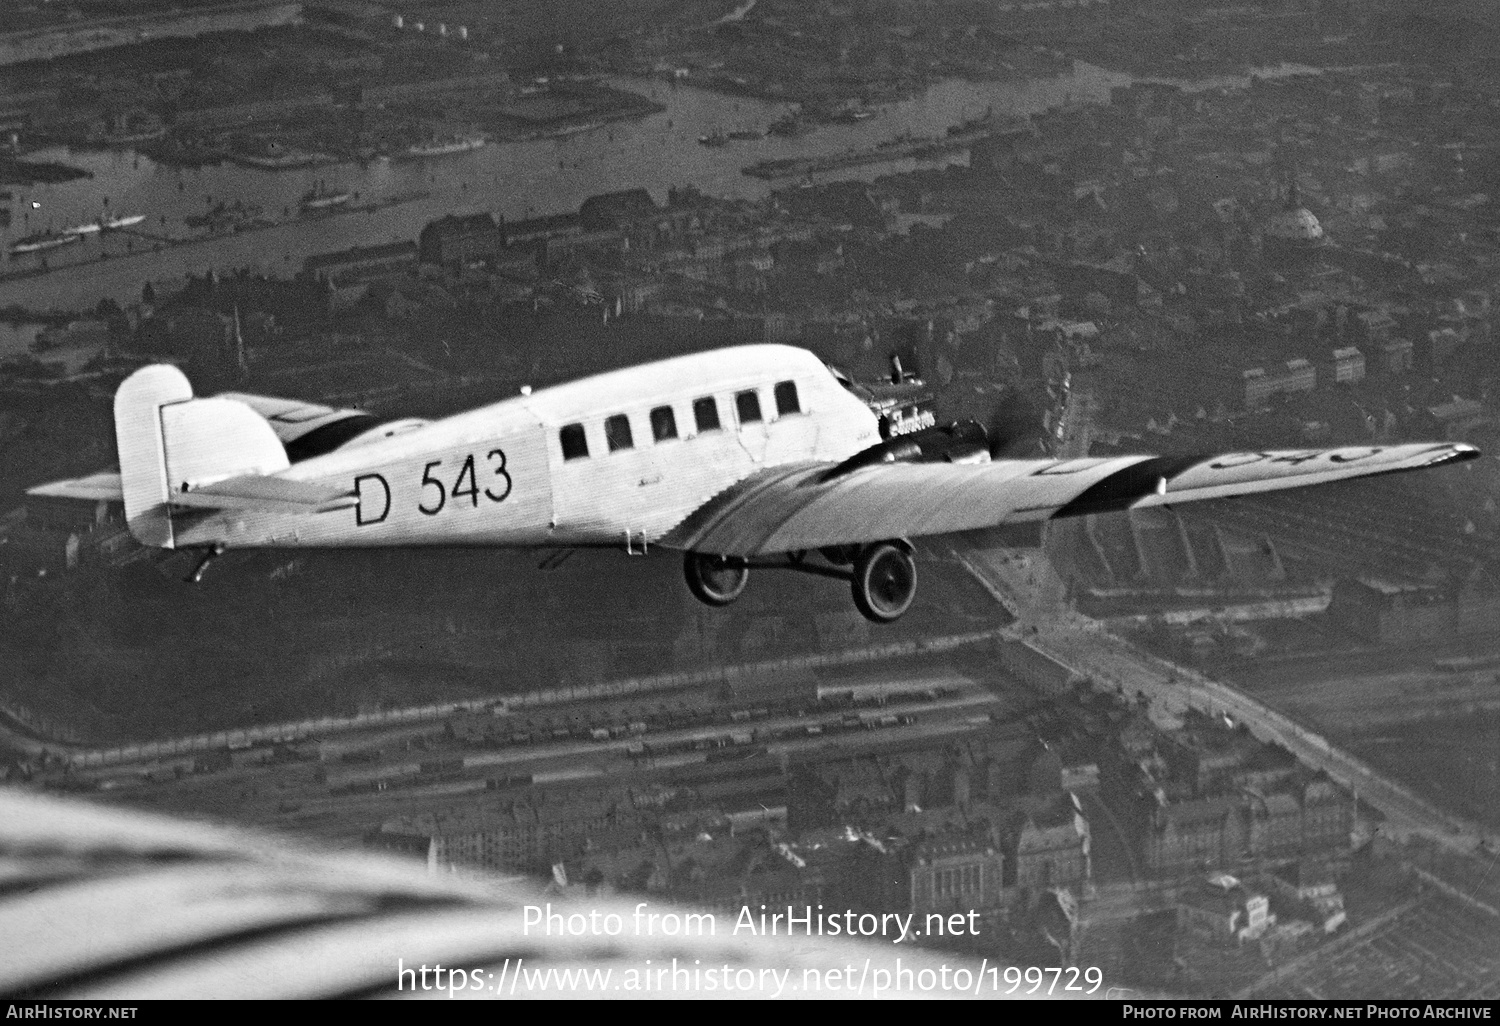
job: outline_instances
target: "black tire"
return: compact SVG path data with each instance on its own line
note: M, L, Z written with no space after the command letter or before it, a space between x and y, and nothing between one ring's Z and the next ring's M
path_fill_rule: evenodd
M735 601L745 589L748 581L748 568L741 562L727 557L701 553L687 552L684 561L684 576L690 592L699 600L709 606L718 607L726 606Z
M866 618L877 623L892 623L907 612L915 599L917 584L916 563L908 547L892 542L883 542L867 546L855 561L851 589L855 605Z

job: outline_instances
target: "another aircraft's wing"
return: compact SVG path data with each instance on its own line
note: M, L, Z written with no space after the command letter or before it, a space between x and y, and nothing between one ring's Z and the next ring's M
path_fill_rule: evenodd
M1461 443L1425 443L1321 450L1249 452L1209 456L1130 456L1057 460L1004 460L978 464L882 463L841 472L829 464L804 463L768 469L717 495L657 542L665 547L744 557L939 534L1062 517L1249 494L1442 465L1478 457L1479 451Z
M118 470L97 473L81 478L51 482L28 489L28 495L89 501L106 501L123 502L121 479Z

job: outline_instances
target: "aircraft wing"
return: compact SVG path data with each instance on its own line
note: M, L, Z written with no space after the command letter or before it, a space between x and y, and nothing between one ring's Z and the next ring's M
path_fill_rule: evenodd
M1477 458L1479 451L1462 443L1426 443L1322 450L1248 452L1208 456L1129 456L1056 460L1004 460L975 464L883 462L842 472L828 463L804 463L767 469L716 495L656 543L666 547L732 556L750 557L899 538L909 538L1048 519L1242 495L1435 466Z
M641 989L648 998L818 998L818 989L801 985L807 974L834 980L847 966L889 962L890 943L846 937L734 934L723 911L688 949L681 937L629 926L644 910L633 898L545 894L547 914L624 924L618 936L605 932L563 936L540 925L542 889L516 877L430 874L423 860L318 851L289 839L7 788L0 791L0 995L12 1005L41 1000L136 1002L143 999L296 999L374 997L489 1000L510 995L524 968L529 974L517 998L574 998L630 991L641 970L691 952L704 963L702 973L680 987ZM887 971L885 997L931 997L910 982L924 971L933 979L960 966L981 980L983 967L953 953L900 948L909 982ZM688 910L653 898L649 911L668 922L687 921ZM738 983L734 987L703 985L713 966ZM1007 989L985 985L982 997L1004 997ZM465 968L439 974L438 963Z
M106 501L123 502L123 495L120 474L117 470L96 473L82 478L50 482L27 489L26 495L94 501Z

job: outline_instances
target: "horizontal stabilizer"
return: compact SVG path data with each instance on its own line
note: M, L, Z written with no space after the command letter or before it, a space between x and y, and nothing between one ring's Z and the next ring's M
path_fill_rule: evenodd
M247 475L232 478L171 495L170 505L206 509L238 509L271 512L325 512L351 507L358 501L356 495L323 485L274 477Z
M243 475L186 491L173 493L169 501L171 506L204 509L257 509L269 512L325 512L352 507L357 501L357 495L326 486L259 475ZM120 473L113 471L104 471L80 478L50 482L27 489L26 495L84 501L124 501Z
M123 501L123 491L119 471L104 471L81 478L57 481L36 486L27 490L27 495L88 501Z

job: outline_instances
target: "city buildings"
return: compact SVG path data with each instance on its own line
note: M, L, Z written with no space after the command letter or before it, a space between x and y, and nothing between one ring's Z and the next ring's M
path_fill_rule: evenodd
M1496 237L1492 83L1411 63L1367 16L1331 28L1300 2L1256 18L1257 4L1206 13L1220 29L1166 54L1103 5L1029 4L983 16L945 7L914 21L896 4L871 16L763 3L740 27L655 27L568 50L378 17L311 11L312 26L260 35L278 73L250 77L234 41L218 37L135 70L90 62L12 78L0 127L21 148L57 140L146 147L167 167L222 158L341 160L351 173L450 133L503 140L582 128L556 147L573 165L606 150L608 116L644 110L572 77L604 66L776 100L787 147L823 119L879 126L898 97L967 68L999 81L1068 62L1048 51L1065 24L1102 26L1068 52L1188 74L1315 60L1322 74L1247 77L1243 89L1137 82L1026 120L961 115L973 140L967 164L870 165L852 181L793 181L727 200L674 184L664 202L627 176L598 185L572 209L499 218L497 200L468 185L461 205L402 221L411 237L312 256L298 281L226 270L97 314L91 296L0 374L10 493L64 465L107 466L108 396L131 357L48 370L54 347L112 351L189 362L235 390L296 395L401 418L645 358L748 340L807 345L866 385L918 389L945 418L977 418L1009 456L1325 448L1434 437L1494 438ZM424 791L396 818L376 782L438 787L483 779L463 758L608 726L516 728L489 714L389 779L334 765L316 801L379 800L377 845L416 852L441 871L472 866L566 876L571 886L670 896L714 908L829 902L946 915L977 908L998 931L1044 913L1089 923L1090 902L1130 894L1227 948L1299 923L1339 930L1338 885L1362 822L1352 794L1240 730L1124 705L1099 694L1044 748L1033 724L999 715L960 744L916 738L927 724L850 708L797 725L799 746L854 739L871 750L774 753L756 723L733 721L677 779L649 764L649 734L609 783L509 783L452 799ZM480 690L574 687L871 646L882 639L821 592L768 591L725 618L671 604L676 580L564 553L537 564L493 559L251 561L219 591L171 592L186 569L148 565L108 509L31 503L3 524L7 655L26 708L106 708L126 732L372 711ZM1148 621L1137 637L1212 667L1244 667L1266 651L1336 666L1389 646L1478 644L1497 618L1495 474L1491 463L1406 485L1050 526L1046 546L1065 601L1097 616ZM151 219L174 260L231 250L225 238L288 220L222 196L191 218ZM994 626L993 603L955 570L914 637ZM1070 676L1018 644L987 656L1045 691ZM805 680L755 685L776 698L811 703ZM736 147L700 148L688 135L682 170ZM122 262L153 279L148 236ZM423 188L453 185L436 159L422 163ZM528 76L499 68L519 53L536 62ZM257 639L226 657L224 636Z

